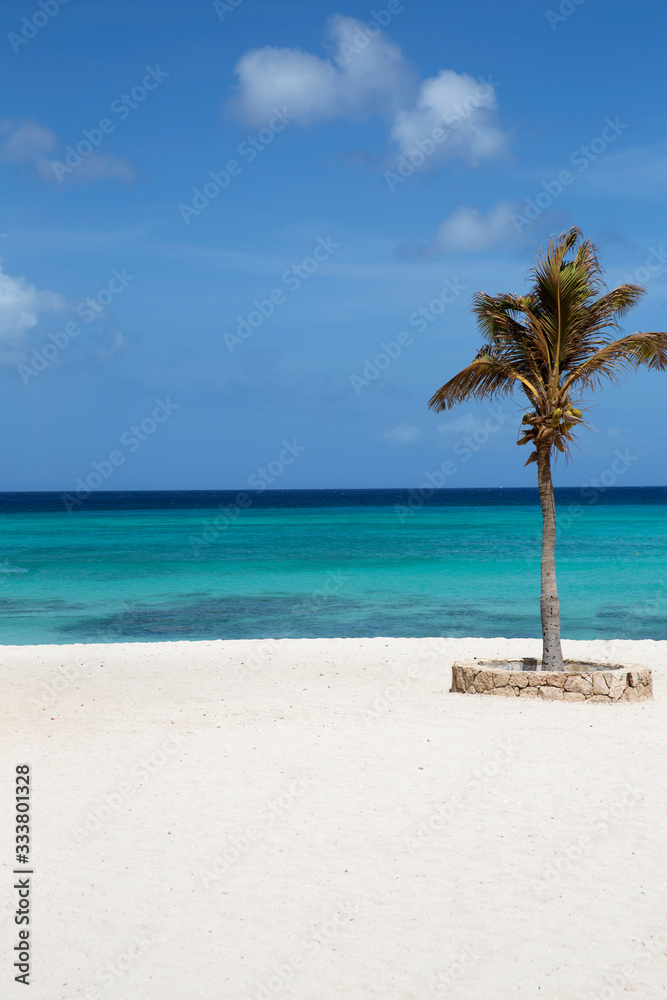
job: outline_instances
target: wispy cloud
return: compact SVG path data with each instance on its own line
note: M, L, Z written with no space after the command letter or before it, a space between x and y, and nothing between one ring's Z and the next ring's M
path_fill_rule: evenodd
M58 139L53 131L33 120L4 118L0 120L0 163L7 163L31 171L42 181L56 183L66 182L84 184L105 179L118 179L129 181L136 178L136 172L129 159L92 151L83 158L78 157L77 169L62 171L56 172L53 165L60 162L53 154L59 150ZM58 155L66 161L68 154L66 150Z
M405 423L384 432L379 436L380 440L392 445L403 446L414 443L421 437L421 429L417 427Z
M138 244L151 234L151 227L147 225L141 226L137 225L123 229L83 229L34 227L17 229L12 234L13 244L37 254L68 253L107 253L111 250L128 249L136 250Z
M297 123L304 127L338 119L360 120L373 113L387 120L390 136L401 154L407 154L424 142L430 142L435 147L428 161L430 167L456 157L474 165L496 158L506 151L509 136L498 124L495 86L482 85L471 76L444 69L435 77L420 82L400 48L381 32L371 38L365 31L363 22L336 14L327 24L326 39L333 53L330 60L297 49L266 47L247 52L237 63L238 93L228 104L230 113L251 127L265 124L277 107L284 107L297 116ZM436 147L431 140L433 129L449 129L447 140Z
M470 413L450 421L441 423L437 425L437 432L446 437L457 436L463 434L472 434L476 431L484 427L484 419Z
M461 205L441 223L432 240L422 250L423 256L435 256L450 252L474 253L486 250L509 238L516 237L517 233L512 221L513 214L518 208L510 202L500 202L483 215L477 208Z
M657 143L652 145L636 146L608 153L595 164L595 171L582 175L581 186L587 196L600 198L623 197L634 199L646 199L661 198L664 193L665 175L667 171L667 143Z

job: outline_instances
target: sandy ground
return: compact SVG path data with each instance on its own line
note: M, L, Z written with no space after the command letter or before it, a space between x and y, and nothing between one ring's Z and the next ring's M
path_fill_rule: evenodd
M15 764L29 761L33 777L32 971L32 1000L153 1000L287 998L294 1000L418 1000L445 995L456 1000L584 1000L630 996L645 1000L667 997L667 642L567 642L565 654L653 666L656 702L613 705L548 703L448 694L453 659L540 653L535 640L360 639L2 647L0 965L2 997L25 995L13 978L15 927L13 796Z

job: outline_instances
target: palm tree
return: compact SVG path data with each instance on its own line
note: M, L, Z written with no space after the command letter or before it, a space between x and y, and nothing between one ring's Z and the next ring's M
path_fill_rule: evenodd
M667 333L635 333L611 340L620 329L618 320L639 302L645 291L641 286L625 284L607 292L595 246L575 227L548 242L547 251L540 251L530 274L532 286L528 295L476 293L472 305L485 343L472 362L437 391L428 406L438 412L468 400L482 401L509 396L516 390L524 391L530 407L523 417L523 434L516 443L535 446L526 463L537 462L538 483L543 519L541 574L542 670L563 669L560 627L560 611L555 568L555 508L551 468L553 448L567 456L574 439L572 428L585 424L573 398L591 390L606 380L617 383L621 375L644 365L650 369L667 370Z

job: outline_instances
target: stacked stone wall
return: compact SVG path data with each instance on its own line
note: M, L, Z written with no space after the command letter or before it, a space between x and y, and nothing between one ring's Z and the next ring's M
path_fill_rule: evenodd
M647 700L652 698L652 674L650 668L617 666L594 669L594 665L588 665L586 670L568 669L564 671L554 671L503 669L502 660L492 666L470 661L463 663L454 663L452 670L452 692L495 695L507 697L529 697L547 700L610 702Z

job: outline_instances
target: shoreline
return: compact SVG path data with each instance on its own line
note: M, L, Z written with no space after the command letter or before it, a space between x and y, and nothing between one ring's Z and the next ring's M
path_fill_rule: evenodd
M543 640L538 637L486 636L467 636L463 637L449 636L395 636L374 635L357 637L337 636L305 637L282 637L266 636L259 638L207 639L190 639L136 640L116 642L40 643L22 644L0 643L0 650L12 651L25 650L101 649L124 646L133 647L195 646L200 647L224 644L232 646L247 643L367 643L382 641L396 643L480 643L487 644L522 643L541 646ZM667 639L638 639L616 637L609 639L562 639L564 655L566 646L630 644L638 646L644 643L667 646Z

